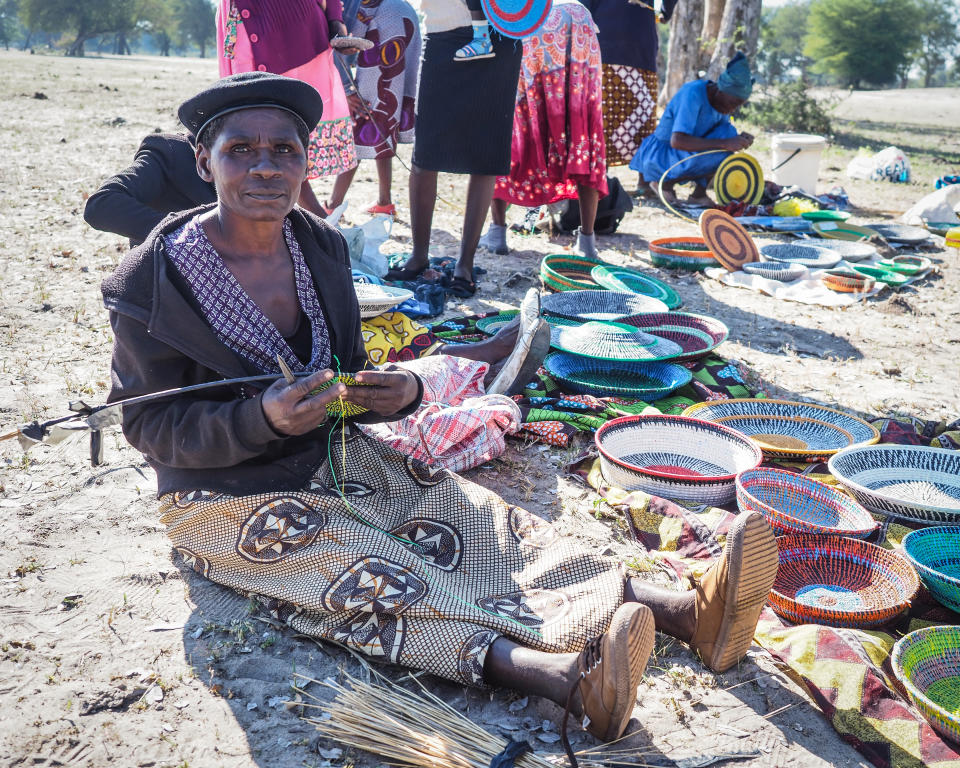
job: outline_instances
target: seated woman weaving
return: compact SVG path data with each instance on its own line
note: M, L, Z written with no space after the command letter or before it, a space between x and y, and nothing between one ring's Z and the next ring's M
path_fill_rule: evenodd
M115 337L111 400L202 382L257 373L278 375L268 388L211 390L124 409L123 432L156 470L162 520L177 552L202 576L261 599L276 616L301 632L338 641L364 653L468 684L506 686L568 706L598 738L615 739L626 727L654 638L654 625L691 644L713 670L727 669L745 653L777 566L776 540L761 515L741 515L728 535L725 553L694 590L684 593L662 590L625 577L621 564L557 535L548 523L453 473L430 468L362 435L353 422L397 419L419 404L419 380L401 367L366 371L359 316L343 238L327 224L294 206L306 169L306 138L322 113L320 97L302 81L250 72L226 78L180 106L180 118L198 137L197 167L201 177L216 184L218 203L169 217L102 285ZM357 417L328 417L326 408L343 400L367 410ZM316 393L334 374L332 368L354 374L360 386L337 384ZM280 376L278 357L304 377L290 383Z
M672 203L676 201L674 189L677 183L694 182L696 187L687 202L697 205L713 206L713 201L705 194L715 172L722 161L729 154L747 149L753 143L753 136L745 132L738 132L728 117L745 103L751 94L753 81L748 61L742 52L737 52L717 81L697 80L684 84L669 102L653 134L644 139L629 167L640 174L638 185L642 189L646 184L656 196L661 176L669 170L660 191L666 201ZM723 150L697 157L693 156L709 150Z

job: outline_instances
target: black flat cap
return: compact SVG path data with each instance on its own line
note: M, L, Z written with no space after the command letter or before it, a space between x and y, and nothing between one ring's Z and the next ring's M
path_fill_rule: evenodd
M178 117L185 127L195 136L199 137L204 128L215 118L240 110L266 107L282 109L300 118L306 125L309 131L313 131L322 116L323 106L321 97L317 90L304 81L270 73L255 71L233 75L219 80L210 87L182 103L178 109Z

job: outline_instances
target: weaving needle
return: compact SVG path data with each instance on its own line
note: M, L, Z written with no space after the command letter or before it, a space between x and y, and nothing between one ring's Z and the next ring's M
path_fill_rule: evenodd
M288 385L295 383L296 378L288 366L278 352L277 357L277 361L285 380Z

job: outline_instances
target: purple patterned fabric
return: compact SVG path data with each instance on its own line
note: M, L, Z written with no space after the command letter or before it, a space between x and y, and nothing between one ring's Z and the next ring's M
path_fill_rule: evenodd
M198 219L194 218L164 237L167 257L186 281L197 300L203 315L217 337L222 343L266 373L280 373L277 355L294 371L315 371L330 367L331 355L327 327L312 278L288 219L283 222L283 233L294 266L296 289L301 309L310 321L312 329L312 355L308 365L303 364L274 325L247 293L227 267L207 237Z

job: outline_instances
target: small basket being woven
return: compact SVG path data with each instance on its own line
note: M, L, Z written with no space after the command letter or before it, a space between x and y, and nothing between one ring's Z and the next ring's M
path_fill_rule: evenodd
M934 730L946 738L960 743L960 626L928 626L912 632L901 638L894 646L891 656L891 665L894 673L903 685L915 706Z
M657 266L674 269L682 269L700 271L712 266L719 266L718 262L702 237L667 237L650 241L649 250L651 261Z
M781 469L761 467L738 474L736 481L738 507L741 512L760 511L778 534L803 533L826 535L832 534L865 538L873 534L879 525L866 510L846 494L819 481Z
M542 260L540 266L540 276L546 286L556 291L583 290L600 290L604 289L591 276L592 268L598 265L607 265L607 262L594 258L569 254L546 255Z
M921 580L936 600L946 607L960 614L960 526L940 526L919 529L912 531L903 539L902 544L905 554L917 571Z
M848 537L799 534L778 537L779 563L777 576L769 597L770 605L779 616L796 623L813 623L836 627L863 628L880 626L890 621L907 609L919 586L919 580L912 566L897 554L861 540Z

